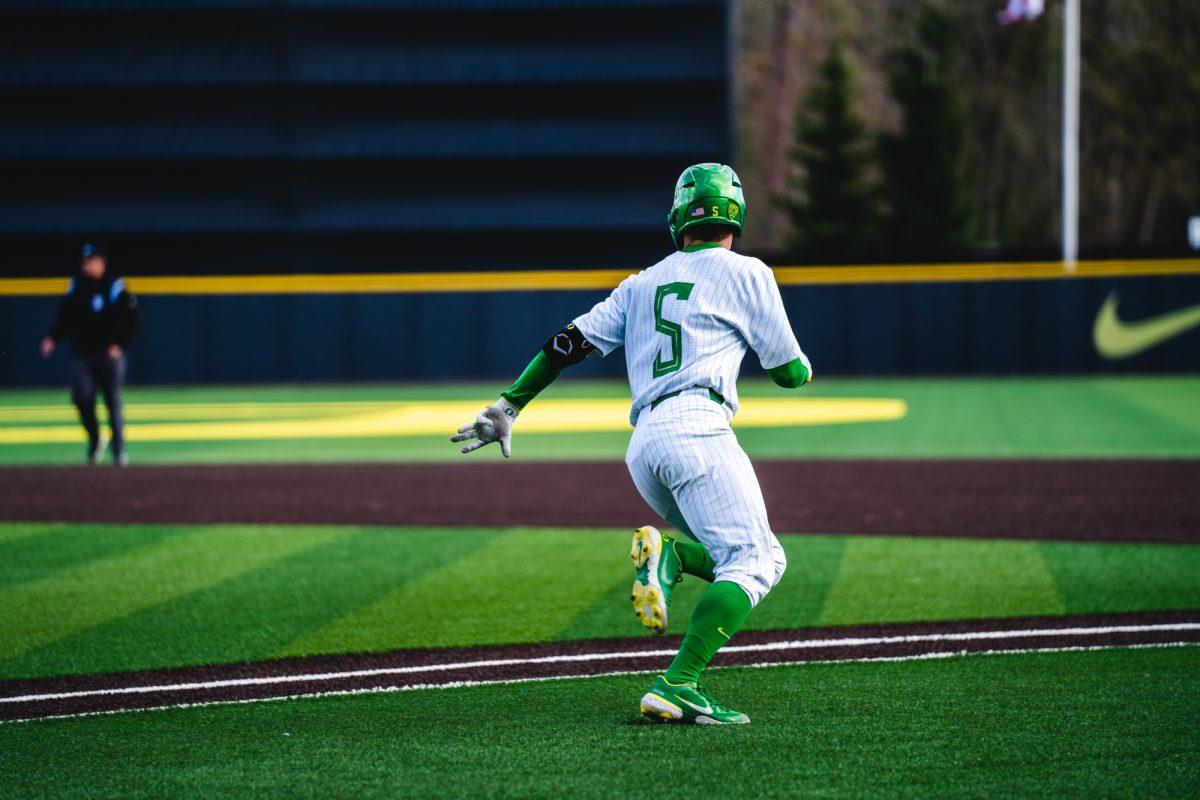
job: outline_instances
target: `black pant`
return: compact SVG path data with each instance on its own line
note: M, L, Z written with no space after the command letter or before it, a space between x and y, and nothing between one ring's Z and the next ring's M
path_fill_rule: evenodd
M89 437L89 452L94 454L99 444L99 428L95 408L97 388L102 393L108 411L110 427L112 432L111 447L115 459L124 452L124 424L121 394L126 364L124 355L116 359L110 358L106 355L76 355L73 362L71 376L72 400L78 411L81 422Z

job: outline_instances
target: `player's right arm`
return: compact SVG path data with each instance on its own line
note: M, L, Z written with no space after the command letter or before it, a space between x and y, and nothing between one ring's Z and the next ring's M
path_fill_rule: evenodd
M43 358L48 358L54 351L58 343L69 335L74 325L74 321L70 301L74 286L73 278L66 293L61 300L53 323L49 331L42 341L40 349Z
M765 264L759 263L747 276L747 294L751 299L751 312L746 318L742 332L750 346L758 356L762 366L774 383L785 388L797 388L811 381L813 374L811 364L801 349L789 322L779 289L773 273Z
M492 442L499 442L504 458L510 457L512 428L518 415L530 401L546 388L568 367L581 362L597 351L606 356L624 342L626 282L622 282L606 299L550 337L510 387L502 392L497 402L480 412L474 422L461 426L451 442L468 442L460 451L466 454Z

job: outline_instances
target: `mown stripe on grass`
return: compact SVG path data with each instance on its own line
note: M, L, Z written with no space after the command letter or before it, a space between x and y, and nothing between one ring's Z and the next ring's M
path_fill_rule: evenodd
M641 631L629 609L628 531L371 528L330 528L345 533L199 589L116 616L0 662L0 678L224 662L286 654L305 655L356 650L373 651L442 643L465 645L551 639L580 639L638 635ZM881 540L891 551L862 550L842 561L842 548L871 545L842 536L781 536L791 564L781 583L747 620L746 630L819 625L823 617L870 622L1009 614L1200 608L1200 546L1043 543L1035 545L1061 589L1065 607L1039 608L1019 573L1014 579L1003 570L1024 573L1030 543L908 538ZM682 632L703 582L688 578L673 603L671 631ZM246 526L222 541L236 542L228 558L237 559L262 528ZM342 636L336 629L354 627L341 618L369 615L372 605L385 620ZM55 626L58 606L25 606L23 613ZM130 582L99 591L104 604L104 593L143 592L143 577L130 573ZM127 536L128 526L93 526L99 538ZM153 526L165 537L208 528ZM73 579L78 570L66 569L45 577ZM10 635L0 615L0 640L7 643ZM11 565L0 558L0 579ZM484 556L479 548L501 538ZM585 560L573 566L565 563L577 555ZM531 596L544 607L529 610ZM300 534L310 528L282 528ZM212 539L214 550L229 549ZM463 555L477 556L459 565ZM830 593L836 575L840 587Z
M42 579L58 571L93 560L111 556L139 546L149 544L177 532L178 528L158 526L129 526L23 523L11 526L25 535L0 538L0 588L14 584Z
M1183 434L1183 439L1200 439L1200 393L1192 383L1163 377L1147 377L1136 381L1119 378L1098 381L1095 385L1096 392L1104 396L1102 402L1110 403L1117 401L1133 405L1177 426Z
M1122 390L1115 383L1109 382L1091 386L1089 402L1078 408L1072 408L1073 415L1079 415L1073 422L1078 427L1086 426L1093 431L1102 430L1098 425L1107 423L1112 428L1104 428L1104 438L1114 445L1125 447L1195 446L1200 440L1200 413L1195 409L1200 402L1200 394L1192 387L1183 388L1167 385L1131 386ZM1062 431L1068 436L1072 431Z
M59 523L18 523L0 523L0 545L30 537L41 535L59 530L66 526ZM5 563L1 559L0 564Z
M224 581L340 535L344 529L280 527L208 527L189 529L167 539L63 570L36 581L16 585L0 590L0 618L5 621L4 636L0 640L0 659L9 659L103 623Z
M328 541L204 589L115 620L38 650L6 666L8 672L18 667L28 675L150 668L166 663L187 664L268 658L298 639L387 594L414 577L459 558L489 541L496 533L485 529L456 531L450 536L444 530L355 528L347 527Z
M810 536L780 535L779 539L788 559L788 566L780 582L753 611L754 626L758 628L791 628L817 625L825 608L826 600L837 579L847 546L851 540L841 536Z
M566 623L552 638L556 641L566 641L637 634L645 632L633 611L630 601L630 591L633 581L634 571L630 562L625 574L620 577L603 593ZM684 581L676 586L673 592L667 630L672 633L678 633L686 629L691 612L707 584L685 576Z
M1098 611L1135 611L1176 608L1181 609L1200 608L1200 547L1168 545L1143 546L1117 543L1093 544L1042 542L1037 545L1049 570L1059 586L1066 613L1086 613Z
M820 624L829 625L879 621L895 621L1062 614L1066 610L1056 582L1035 542L919 539L912 538L854 537L848 541L838 572L821 612Z
M485 643L536 641L554 637L569 621L610 589L629 569L627 561L616 556L628 534L610 531L588 531L553 529L511 529L457 560L417 577L383 597L300 639L280 651L279 655L298 655L321 652L371 651L388 648L467 645Z

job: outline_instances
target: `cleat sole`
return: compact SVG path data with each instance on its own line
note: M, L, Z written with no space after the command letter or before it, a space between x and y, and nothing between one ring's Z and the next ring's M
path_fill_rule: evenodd
M661 555L662 541L661 533L651 526L645 526L635 531L631 545L630 555L638 574L631 591L630 599L637 617L643 626L652 632L658 634L665 633L668 621L667 606L664 593L658 583L658 561Z
M647 693L642 699L640 705L641 714L650 719L661 722L677 722L683 720L683 712L680 707L655 694Z
M661 592L656 587L644 585L639 582L635 582L632 588L631 601L639 621L647 628L657 633L663 632L666 627L666 613Z
M647 526L636 530L632 542L630 555L635 567L639 569L643 568L654 550L652 535L648 531Z

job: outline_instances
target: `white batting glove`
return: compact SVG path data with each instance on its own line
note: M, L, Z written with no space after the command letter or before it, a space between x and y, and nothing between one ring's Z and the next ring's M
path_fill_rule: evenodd
M496 403L480 412L475 421L459 428L458 434L451 437L452 442L473 441L461 448L461 453L469 453L493 442L499 442L503 456L508 459L511 454L511 440L512 428L520 410L501 397Z

